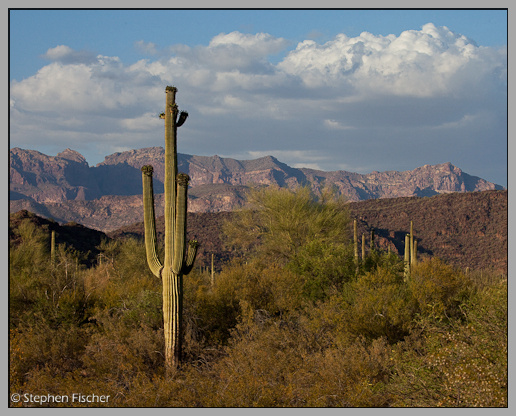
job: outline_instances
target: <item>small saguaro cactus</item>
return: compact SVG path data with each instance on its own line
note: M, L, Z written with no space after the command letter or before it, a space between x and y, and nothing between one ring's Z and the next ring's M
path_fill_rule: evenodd
M55 230L52 230L51 233L51 241L50 254L51 266L53 267L55 266L56 252L56 235Z
M175 102L176 88L166 86L166 111L161 118L165 118L165 179L164 183L165 201L165 250L163 263L158 259L153 190L153 166L147 165L142 167L143 201L144 211L145 240L147 263L152 273L157 277L162 279L163 291L163 306L165 349L165 358L167 370L179 367L181 363L182 343L183 278L192 270L196 255L198 245L197 241L190 241L188 249L186 249L187 194L189 175L177 172L177 130L186 120L188 113L182 112L178 115L178 108Z
M413 264L414 254L414 240L413 225L413 221L410 221L410 262L411 266Z
M406 234L405 238L404 259L404 278L406 282L409 278L410 274L410 250L411 252L410 243L410 235Z
M211 257L211 285L213 288L215 280L214 271L214 255L212 252Z
M353 224L353 229L354 237L353 235L354 247L354 256L355 262L356 274L358 274L359 270L359 262L358 241L358 232L357 221L358 220L354 219Z
M366 255L366 239L365 234L362 234L362 244L361 248L362 252L362 263L365 263Z
M413 247L413 256L411 260L411 262L413 266L417 265L417 240L414 240Z

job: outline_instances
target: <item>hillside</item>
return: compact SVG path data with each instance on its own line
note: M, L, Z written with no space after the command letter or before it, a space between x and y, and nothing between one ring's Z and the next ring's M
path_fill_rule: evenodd
M507 274L508 236L508 191L486 191L469 193L455 193L428 197L393 198L353 202L349 204L350 216L358 220L359 234L365 234L367 238L366 243L369 248L369 238L371 229L375 230L377 247L390 250L403 254L405 234L410 230L410 221L414 222L414 232L418 242L418 251L420 256L428 255L435 256L461 267L496 269ZM188 219L188 238L195 238L202 243L197 264L207 266L212 252L216 255L217 266L230 258L231 253L224 249L224 243L222 233L222 223L231 218L231 213L223 212L219 213L190 213ZM116 238L128 235L143 237L143 223L139 222L108 233L110 237ZM158 236L162 239L164 230L163 217L157 219ZM352 232L351 228L347 231L351 237Z
M462 268L469 267L473 269L493 269L502 273L507 273L508 261L508 191L485 191L470 193L455 193L430 197L395 198L363 201L349 203L350 217L358 220L359 235L365 234L367 249L369 251L370 231L374 229L376 247L403 255L405 234L410 230L410 221L413 221L415 237L418 241L418 256L435 256ZM57 232L57 243L63 243L77 250L88 253L88 262L93 262L98 252L97 247L103 239L131 237L144 238L143 221L126 226L105 234L73 222L61 225L54 221L40 217L23 210L10 215L10 238L14 237L12 231L22 219L29 218L37 225ZM188 239L195 239L201 242L196 263L199 266L210 266L211 256L214 253L216 269L220 269L221 265L231 259L232 253L225 248L222 228L223 222L231 219L232 212L218 213L188 213ZM163 239L164 229L164 217L157 217L158 239ZM351 239L352 231L351 227L346 231Z
M9 219L9 236L10 244L15 246L19 243L16 231L22 221L27 220L31 222L48 233L49 243L50 245L50 235L52 231L56 231L56 246L63 244L68 248L79 252L83 254L83 264L90 265L96 263L98 254L100 253L99 247L103 240L109 240L108 236L102 232L88 228L80 224L72 222L61 225L54 221L46 218L43 218L25 210L22 210L15 213L11 213Z

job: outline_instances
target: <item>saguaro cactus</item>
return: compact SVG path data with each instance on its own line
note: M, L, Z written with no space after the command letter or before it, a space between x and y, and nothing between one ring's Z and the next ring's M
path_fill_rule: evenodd
M410 249L411 251L410 244L410 235L406 233L405 239L404 260L404 278L406 282L409 278L410 274Z
M412 266L418 265L417 264L417 240L414 240L413 247L413 256L411 260Z
M366 239L365 234L362 234L362 244L361 248L362 252L362 261L363 265L365 263L366 255Z
M358 220L354 219L353 224L353 231L354 235L353 239L354 243L354 253L355 265L356 273L358 276L359 268L359 262L358 241L358 232L357 221Z
M165 119L165 179L164 183L165 201L165 251L163 264L158 257L154 207L153 186L152 178L153 172L153 166L147 165L142 167L143 198L146 254L149 267L154 275L162 279L163 289L163 311L164 321L165 355L167 370L179 367L181 362L182 342L183 276L188 274L192 270L196 255L198 245L197 241L190 241L187 251L186 246L187 194L189 175L177 173L177 130L186 120L188 113L179 111L175 102L176 88L167 86L166 91L166 112L160 116Z
M212 252L211 257L211 285L213 288L215 280L214 273L214 255Z
M413 225L413 221L410 221L410 264L413 265L414 253L414 240Z
M50 252L51 266L53 267L55 266L56 252L56 234L54 230L52 230L51 233L51 245Z

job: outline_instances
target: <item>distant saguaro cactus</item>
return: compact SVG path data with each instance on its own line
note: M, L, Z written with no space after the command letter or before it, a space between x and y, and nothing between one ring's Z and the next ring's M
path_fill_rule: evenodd
M358 220L354 219L353 224L353 231L354 251L354 256L356 273L358 276L359 268L359 262L358 241L358 232L357 221Z
M413 221L410 221L410 263L412 267L414 260L414 238L413 225Z
M157 247L152 176L154 167L147 165L142 167L143 198L144 212L145 241L147 261L151 272L162 279L163 289L163 306L165 349L165 357L167 370L179 367L181 363L182 347L183 276L188 274L192 270L196 255L198 245L197 241L190 241L187 251L186 246L187 194L189 175L177 172L177 128L183 124L188 116L187 112L179 113L175 100L176 88L166 86L166 112L160 116L165 119L165 179L164 183L165 201L165 246L164 263L160 262L157 253Z
M53 267L55 266L56 252L56 235L55 230L52 230L51 233L51 243L50 252L51 266Z
M410 274L410 253L411 249L410 244L410 235L406 233L405 239L404 260L404 278L406 282L409 278Z

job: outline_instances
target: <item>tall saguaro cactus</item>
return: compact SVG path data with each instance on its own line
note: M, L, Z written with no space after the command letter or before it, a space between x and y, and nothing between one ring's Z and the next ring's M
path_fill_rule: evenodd
M151 272L157 277L162 278L163 290L163 306L165 349L165 355L167 370L179 367L181 363L182 341L183 278L192 270L197 252L198 241L190 241L188 249L186 247L187 194L189 175L177 172L177 130L186 120L188 113L179 111L175 102L176 88L166 86L166 106L165 113L161 115L165 122L165 179L164 183L165 201L165 251L163 264L158 257L154 207L153 186L153 166L147 165L142 167L143 200L144 210L145 241L147 260Z
M358 220L354 219L353 224L353 231L354 235L353 239L354 243L354 252L355 268L355 272L357 276L359 272L359 262L358 241L358 232L357 221Z

